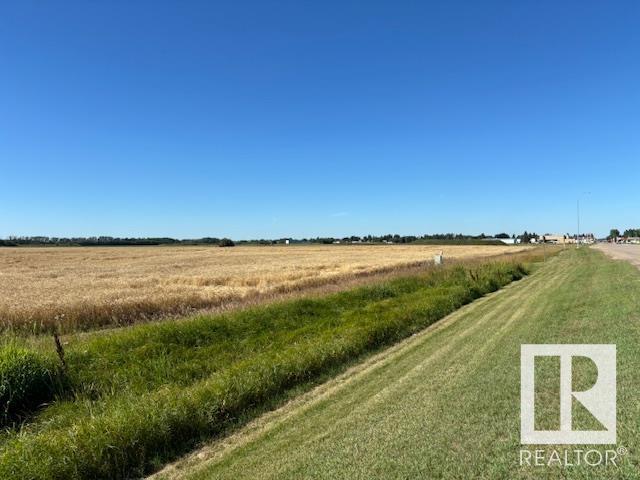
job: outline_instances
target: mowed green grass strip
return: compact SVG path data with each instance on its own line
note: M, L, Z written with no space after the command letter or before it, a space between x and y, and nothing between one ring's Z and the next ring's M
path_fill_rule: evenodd
M168 478L209 479L304 479L517 478L638 478L640 439L640 272L628 264L607 259L601 254L584 248L555 257L533 275L457 311L438 324L389 350L366 366L325 385L302 401L285 407L223 445L214 445L200 453L201 462L196 456L162 475ZM618 398L618 444L631 452L620 461L620 467L523 467L519 466L520 392L520 345L526 343L613 343L617 345ZM558 393L553 367L540 374L538 392L543 403L538 406L541 423L550 426L558 423L558 411L550 400Z
M66 357L69 389L19 429L9 429L0 436L0 479L61 479L130 478L142 475L195 446L198 441L217 435L288 394L340 369L367 353L417 332L465 304L524 276L528 269L521 263L537 259L526 254L504 261L483 261L428 270L424 275L398 279L323 297L291 301L229 314L152 324L67 338ZM52 342L40 340L31 343L30 347L53 356Z

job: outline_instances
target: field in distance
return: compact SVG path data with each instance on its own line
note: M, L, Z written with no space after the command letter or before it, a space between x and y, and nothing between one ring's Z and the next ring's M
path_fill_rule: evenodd
M163 314L178 314L193 309L215 307L231 302L289 292L378 272L415 265L432 259L434 254L443 249L446 259L462 259L494 255L521 250L528 246L456 246L396 245L315 245L305 246L235 247L231 248L174 246L166 247L84 247L0 248L0 318L4 327L14 327L35 331L46 329L56 324L64 330L86 329L99 326L124 324Z

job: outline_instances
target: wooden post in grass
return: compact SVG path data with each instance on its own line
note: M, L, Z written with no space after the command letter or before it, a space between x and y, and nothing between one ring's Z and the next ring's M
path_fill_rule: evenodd
M65 359L65 354L63 346L58 333L61 328L62 322L64 318L64 314L55 316L55 321L53 329L53 336L57 354L61 364L62 373L66 374L67 370L67 367Z
M61 367L64 374L65 372L66 375L67 367L65 359L65 353L57 331L53 331L53 335L56 348L56 352L58 356L61 363Z

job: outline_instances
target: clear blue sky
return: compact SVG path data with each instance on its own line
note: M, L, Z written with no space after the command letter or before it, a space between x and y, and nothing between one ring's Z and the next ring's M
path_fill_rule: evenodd
M213 1L3 2L0 6L0 235L228 236L238 238L392 233L411 234L442 232L576 232L576 199L583 191L583 229L603 234L610 228L640 227L640 5L637 1L505 1L448 2Z

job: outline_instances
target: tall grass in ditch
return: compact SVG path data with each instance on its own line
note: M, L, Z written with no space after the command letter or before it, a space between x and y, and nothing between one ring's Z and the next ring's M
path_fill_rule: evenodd
M197 441L221 433L227 427L291 388L317 379L320 374L344 365L360 355L403 338L429 325L468 302L524 276L529 268L518 262L492 262L467 266L459 265L432 271L425 275L399 279L315 299L301 299L231 314L196 318L191 320L138 326L82 339L67 347L68 372L75 398L57 401L19 431L6 433L0 450L0 478L66 479L81 478L127 478L140 476L195 445Z
M15 345L12 341L0 346L0 427L14 427L40 407L53 399L55 394L62 390L63 381L61 369L48 358L34 351Z

